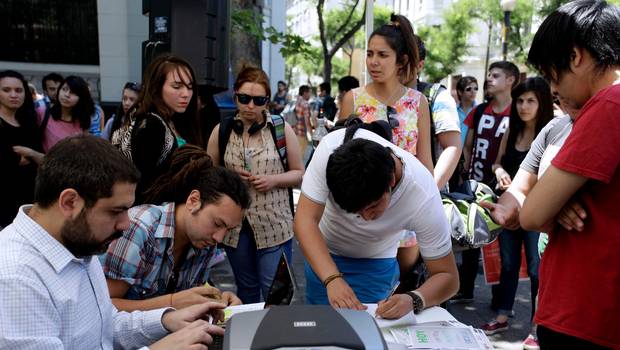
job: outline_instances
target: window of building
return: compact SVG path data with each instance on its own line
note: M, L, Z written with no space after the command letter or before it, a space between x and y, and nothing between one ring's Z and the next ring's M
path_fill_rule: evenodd
M0 31L3 37L0 53L0 60L23 62L98 65L99 61L97 10L96 0L32 0L28 1L20 0L1 0L0 5Z

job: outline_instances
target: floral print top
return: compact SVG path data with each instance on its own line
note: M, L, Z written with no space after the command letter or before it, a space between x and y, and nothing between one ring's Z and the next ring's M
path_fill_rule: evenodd
M415 155L418 138L418 124L419 108L422 94L415 89L407 88L407 92L397 101L394 107L399 124L399 126L393 129L393 138L392 142L399 147ZM382 103L367 93L365 86L353 89L353 105L354 114L364 122L369 123L378 120L384 120L388 121L387 114L387 110L388 106Z

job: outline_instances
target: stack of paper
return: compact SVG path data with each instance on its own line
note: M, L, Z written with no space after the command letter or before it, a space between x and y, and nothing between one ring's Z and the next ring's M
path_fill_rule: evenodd
M387 342L402 344L411 349L476 350L480 349L487 350L492 350L493 348L485 334L481 330L473 328L459 322L447 310L437 307L432 307L414 316L412 312L397 320L391 320L375 319ZM377 304L367 304L369 313L374 316Z

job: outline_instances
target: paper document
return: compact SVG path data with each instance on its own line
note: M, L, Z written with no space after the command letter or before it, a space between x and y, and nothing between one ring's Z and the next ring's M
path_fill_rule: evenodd
M377 304L363 304L367 306L366 312L370 314L375 320L380 328L386 328L404 326L408 326L416 324L416 317L413 312L409 312L399 319L395 319L391 320L380 318L375 316L376 314Z
M259 303L245 304L240 305L230 306L224 309L224 313L225 317L224 322L228 321L233 315L240 313L252 311L260 310L264 309L264 302Z

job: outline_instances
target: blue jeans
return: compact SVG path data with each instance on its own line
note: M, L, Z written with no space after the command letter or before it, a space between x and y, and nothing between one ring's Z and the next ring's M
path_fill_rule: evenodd
M257 249L253 231L245 219L244 219L239 236L239 240L236 248L224 246L235 277L235 281L237 286L237 294L244 304L262 302L267 295L273 280L282 251L285 253L289 263L292 263L292 239L273 247Z
M540 258L538 254L538 243L539 233L532 231L526 231L522 229L514 230L509 230L505 229L499 235L499 239L501 262L500 282L496 289L496 294L498 310L499 314L509 315L513 307L518 285L519 273L521 262L521 250L522 244L525 248L525 253L527 261L527 271L530 278L531 290L531 317L533 318L536 307L536 299L538 291L539 281L539 270Z

